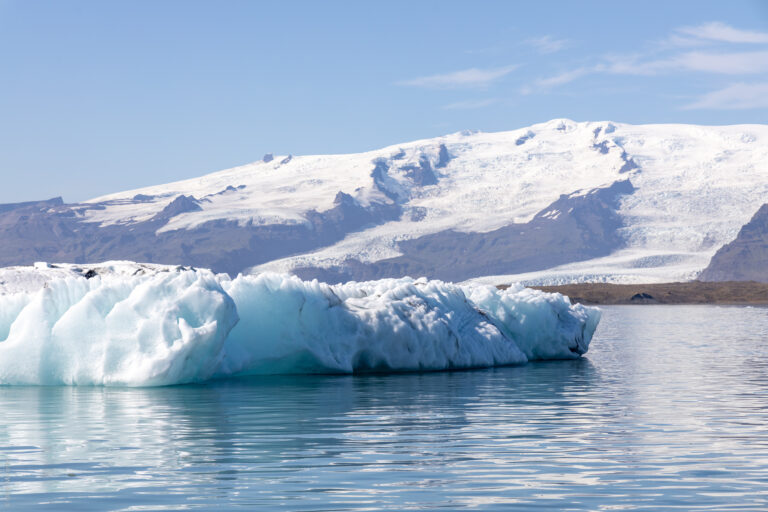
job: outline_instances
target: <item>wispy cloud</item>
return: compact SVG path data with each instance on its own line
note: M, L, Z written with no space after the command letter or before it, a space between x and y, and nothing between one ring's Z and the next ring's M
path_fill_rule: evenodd
M608 63L602 66L595 66L595 70L617 74L640 75L652 75L669 72L690 71L705 72L719 74L745 75L762 73L768 71L768 51L731 52L725 53L693 51L670 56L666 58L646 60L631 58L611 57Z
M581 77L598 71L597 67L584 67L571 70L549 77L540 79L536 81L536 86L547 88L567 84Z
M543 54L547 54L554 53L563 49L569 44L568 40L562 39L556 39L549 35L546 35L541 37L526 39L525 44L533 47Z
M602 72L621 75L631 75L648 76L657 74L672 70L681 70L681 65L677 60L677 56L663 58L649 59L643 56L635 55L624 55L622 56L613 55L603 57L603 61L592 68L595 72Z
M489 98L487 99L473 100L461 101L445 105L441 108L448 110L459 110L472 109L483 108L494 104L498 102L498 99L494 98Z
M760 83L748 84L742 83L734 84L725 88L708 93L702 96L694 102L683 107L683 109L725 109L729 110L736 109L745 109L768 108L768 82L766 83Z
M517 65L503 66L505 67L482 69L474 68L443 74L432 75L401 81L396 85L432 88L486 87L509 74L517 68Z
M664 48L695 47L699 47L711 45L713 41L704 40L675 33L673 33L667 38L659 43L659 47Z
M553 76L542 78L536 81L534 85L545 89L564 85L587 75L599 73L621 75L650 76L662 74L678 73L683 71L730 75L749 75L762 74L768 72L768 51L756 51L721 53L695 51L679 53L666 58L645 60L636 56L618 56L604 57L604 62L599 63L592 66L572 69ZM535 90L528 87L529 91Z
M679 107L683 109L735 109L768 108L768 32L737 28L722 22L714 21L694 26L683 26L669 32L667 39L660 43L646 44L635 53L594 55L591 59L584 55L575 63L560 59L553 57L537 57L536 62L545 64L550 70L559 68L559 73L541 76L515 85L519 95L528 95L552 90L580 80L609 82L612 76L635 76L638 86L651 85L650 77L663 76L675 80L720 80L724 77L730 77L733 84L689 100L689 104ZM518 68L515 64L501 67L483 68L475 67L443 74L428 75L401 81L396 85L437 89L461 88L470 89L484 89L502 80ZM569 41L548 35L518 41L517 45L531 48L541 55L553 54L568 47ZM505 102L498 97L463 100L441 106L447 110L480 109Z
M768 43L768 33L756 31L738 29L721 22L711 22L706 24L690 27L682 27L676 30L678 34L702 40L706 40L730 43Z
M768 72L768 51L754 51L752 52L724 53L714 53L692 52L686 53L677 57L674 61L689 70L724 74L754 74Z
M721 22L711 22L700 25L681 27L673 31L667 40L656 51L625 55L605 55L595 59L593 63L563 71L558 74L541 78L521 88L521 94L530 94L537 91L543 91L567 84L586 76L600 74L640 76L670 75L681 73L703 73L738 76L763 75L768 73L768 49L764 48L745 51L734 51L733 43L768 44L768 32L739 29ZM544 42L549 40L543 37Z

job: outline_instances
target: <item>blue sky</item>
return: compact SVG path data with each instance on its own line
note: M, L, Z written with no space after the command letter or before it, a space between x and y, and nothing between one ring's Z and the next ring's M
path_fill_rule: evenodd
M764 123L768 117L768 1L533 2L489 1L332 2L56 1L0 1L0 203L63 196L66 201L79 201L106 193L186 178L260 159L264 153L287 154L348 153L468 129L495 131L513 129L559 117L639 123L686 123L709 124Z

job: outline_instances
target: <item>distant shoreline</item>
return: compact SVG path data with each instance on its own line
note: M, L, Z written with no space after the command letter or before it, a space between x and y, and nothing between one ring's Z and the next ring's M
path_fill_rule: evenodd
M572 303L579 303L591 305L620 305L687 304L740 305L768 305L768 283L749 281L707 282L694 281L690 282L644 284L583 283L551 286L529 286L531 288L548 292L557 292L568 296ZM498 288L507 288L503 285Z

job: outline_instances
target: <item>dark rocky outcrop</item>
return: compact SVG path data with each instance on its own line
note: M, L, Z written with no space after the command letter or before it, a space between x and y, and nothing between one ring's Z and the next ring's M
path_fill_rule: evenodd
M406 176L413 181L414 184L418 186L425 186L437 184L438 181L431 164L429 160L426 156L422 155L420 158L418 166L412 165L403 166L402 169L406 171Z
M634 161L634 159L627 154L626 151L622 151L621 156L622 161L624 162L622 166L619 170L620 175L621 174L632 171L632 170L639 169L639 165Z
M178 215L184 213L202 210L197 200L193 196L179 195L160 212L153 217L153 221L165 222Z
M388 174L390 167L388 161L382 158L374 160L374 168L371 173L375 186L391 200L397 202L402 199L402 195L394 185L394 180L391 179Z
M655 303L659 302L650 294L645 292L640 292L633 295L630 299L630 303Z
M697 278L701 281L749 281L768 282L768 202L757 211L749 222L743 226L735 239L718 250L707 267Z
M610 150L609 143L609 141L605 140L604 140L599 143L594 143L592 147L596 150L602 154L608 154Z
M435 163L435 168L439 169L445 167L449 163L452 158L447 149L446 145L441 143L439 147L438 160L436 164Z
M519 146L524 144L526 142L534 137L535 135L533 132L529 131L527 133L519 137L515 142L515 144Z

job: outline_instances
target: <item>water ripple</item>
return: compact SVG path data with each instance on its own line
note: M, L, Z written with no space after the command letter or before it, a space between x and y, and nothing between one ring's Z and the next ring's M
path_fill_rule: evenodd
M677 307L608 307L587 358L483 371L401 375L272 377L219 382L206 385L150 389L55 388L0 388L0 510L159 510L168 509L361 510L479 509L484 510L766 510L768 506L768 353L768 308Z

